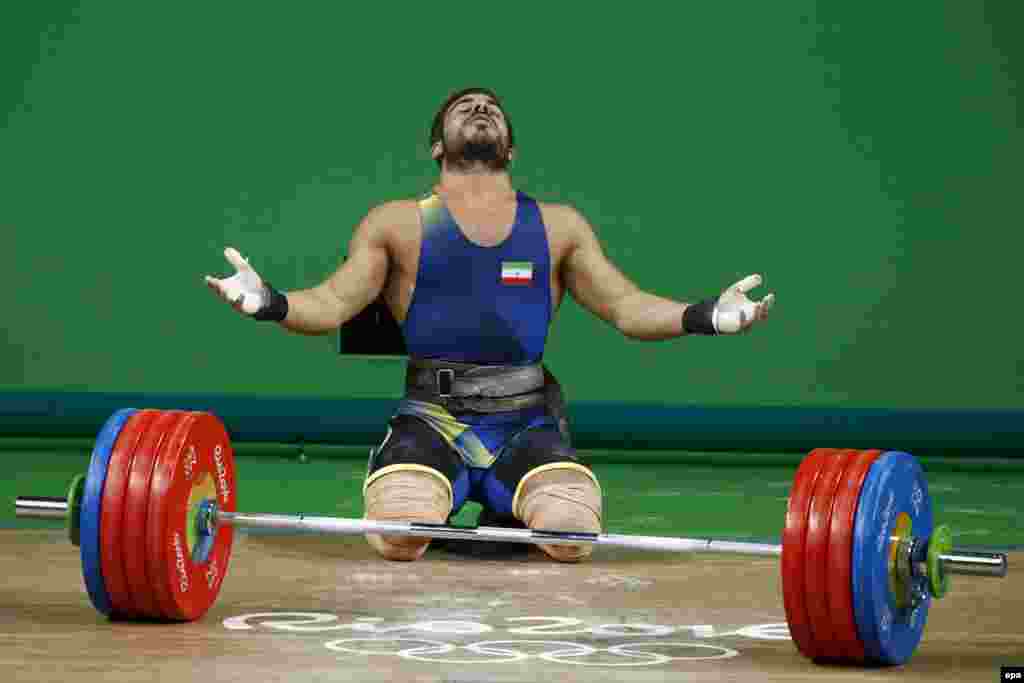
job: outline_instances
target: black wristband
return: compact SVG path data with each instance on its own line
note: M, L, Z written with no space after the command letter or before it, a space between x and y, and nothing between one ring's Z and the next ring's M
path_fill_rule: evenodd
M688 334L717 335L712 318L717 301L717 298L714 299L707 299L696 304L692 304L686 307L683 316L683 329Z
M266 301L264 305L253 315L254 319L262 321L273 321L278 322L282 321L286 318L288 311L288 301L286 296L277 290L268 282L264 282L264 294Z

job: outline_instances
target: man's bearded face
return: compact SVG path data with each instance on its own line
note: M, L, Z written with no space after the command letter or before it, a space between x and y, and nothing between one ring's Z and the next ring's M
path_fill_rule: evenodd
M468 170L483 167L491 171L503 171L508 167L510 160L510 150L507 125L503 113L492 98L483 93L474 93L460 99L450 107L446 117L443 140L443 158L452 170Z

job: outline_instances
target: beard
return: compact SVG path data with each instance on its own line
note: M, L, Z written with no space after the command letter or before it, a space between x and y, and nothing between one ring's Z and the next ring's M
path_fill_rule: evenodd
M454 140L444 142L443 149L443 157L451 170L466 171L482 168L492 172L504 171L509 166L508 147L504 141L495 136L475 131L470 137L466 137L459 133Z

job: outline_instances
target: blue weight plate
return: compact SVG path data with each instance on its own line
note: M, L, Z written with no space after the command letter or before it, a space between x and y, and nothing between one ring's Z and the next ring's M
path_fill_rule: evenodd
M890 584L890 565L891 541L901 516L912 525L910 535L920 538L930 537L933 528L932 507L923 471L917 461L907 453L890 451L883 454L871 467L860 494L855 521L852 557L852 580L854 611L858 632L868 660L883 665L899 665L909 660L922 637L931 598L926 596L914 609L898 608Z
M112 450L118 436L130 416L135 413L136 409L123 409L114 413L103 425L96 440L88 469L82 498L80 524L81 528L80 549L84 581L90 600L95 608L104 615L110 615L112 607L104 582L101 567L100 538L101 504L108 466Z

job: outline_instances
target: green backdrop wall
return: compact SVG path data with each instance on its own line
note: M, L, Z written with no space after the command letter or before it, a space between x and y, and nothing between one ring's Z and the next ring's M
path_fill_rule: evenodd
M645 289L676 298L706 297L749 272L760 271L779 299L773 319L750 336L651 343L625 340L568 300L556 318L546 357L572 400L909 408L1021 408L1024 377L1019 280L1022 237L1020 76L1019 3L943 2L506 3L487 7L417 3L86 2L8 3L0 13L0 316L0 390L142 391L328 397L394 397L400 392L401 363L337 357L329 339L293 336L237 317L203 287L202 275L225 271L221 248L234 244L279 287L311 287L336 266L355 223L378 202L418 194L436 178L425 142L430 116L449 91L472 83L492 86L505 96L521 145L513 177L520 188L544 200L572 202L594 223L610 257Z

